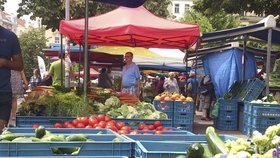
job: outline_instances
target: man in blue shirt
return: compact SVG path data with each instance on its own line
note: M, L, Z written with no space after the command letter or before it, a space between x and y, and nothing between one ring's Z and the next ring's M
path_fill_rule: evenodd
M132 95L139 97L140 93L140 72L138 66L133 62L132 61L133 57L133 53L132 52L129 52L125 53L125 64L122 70L122 80L121 91L124 93L129 93Z
M0 27L0 79L0 130L0 134L2 133L2 129L6 126L9 120L11 112L12 104L12 90L10 80L11 74L10 69L20 71L24 70L23 69L23 61L21 53L21 50L17 36L11 31L6 29L1 26Z
M195 73L191 71L189 75L189 77L186 82L186 88L187 96L193 98L194 104L194 105L198 110L197 104L198 87L199 86L198 81L195 77Z

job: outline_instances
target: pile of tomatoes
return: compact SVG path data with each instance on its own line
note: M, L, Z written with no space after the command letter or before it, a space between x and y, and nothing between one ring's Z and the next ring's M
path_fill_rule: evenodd
M102 129L107 128L105 129L110 129L120 134L163 134L164 131L172 131L172 129L162 126L161 121L157 120L154 121L153 124L146 124L142 122L140 122L138 126L135 127L126 125L125 122L112 120L110 117L103 114L98 114L100 115L93 115L89 117L78 117L71 121L67 121L63 123L57 123L53 124L54 129L55 128L91 128Z

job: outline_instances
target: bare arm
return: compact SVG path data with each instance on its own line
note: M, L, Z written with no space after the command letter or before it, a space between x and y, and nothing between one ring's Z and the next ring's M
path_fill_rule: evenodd
M8 60L6 59L0 58L0 67L5 67L13 70L22 71L23 69L23 61L22 56L21 54L17 54L12 56L12 60Z
M24 70L22 70L21 73L21 77L23 81L25 90L29 89L28 88L28 82L26 78Z

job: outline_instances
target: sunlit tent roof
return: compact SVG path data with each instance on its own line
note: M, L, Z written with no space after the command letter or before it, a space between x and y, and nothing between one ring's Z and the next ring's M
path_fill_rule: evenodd
M133 46L151 48L149 47L164 48L188 48L194 44L200 36L199 26L195 24L189 24L176 22L168 20L155 16L142 6L137 8L132 8L120 7L110 12L97 16L89 17L88 38L88 42L90 45L113 46ZM82 19L64 20L60 20L60 26L59 30L63 35L68 37L76 43L79 44L84 44L84 24L85 19L83 17Z

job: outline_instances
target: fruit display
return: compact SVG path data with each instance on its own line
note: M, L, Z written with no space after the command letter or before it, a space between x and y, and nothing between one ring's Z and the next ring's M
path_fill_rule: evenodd
M165 92L160 94L156 96L155 96L154 100L167 101L184 101L191 102L194 100L190 97L185 97L185 96L178 93L169 93Z

